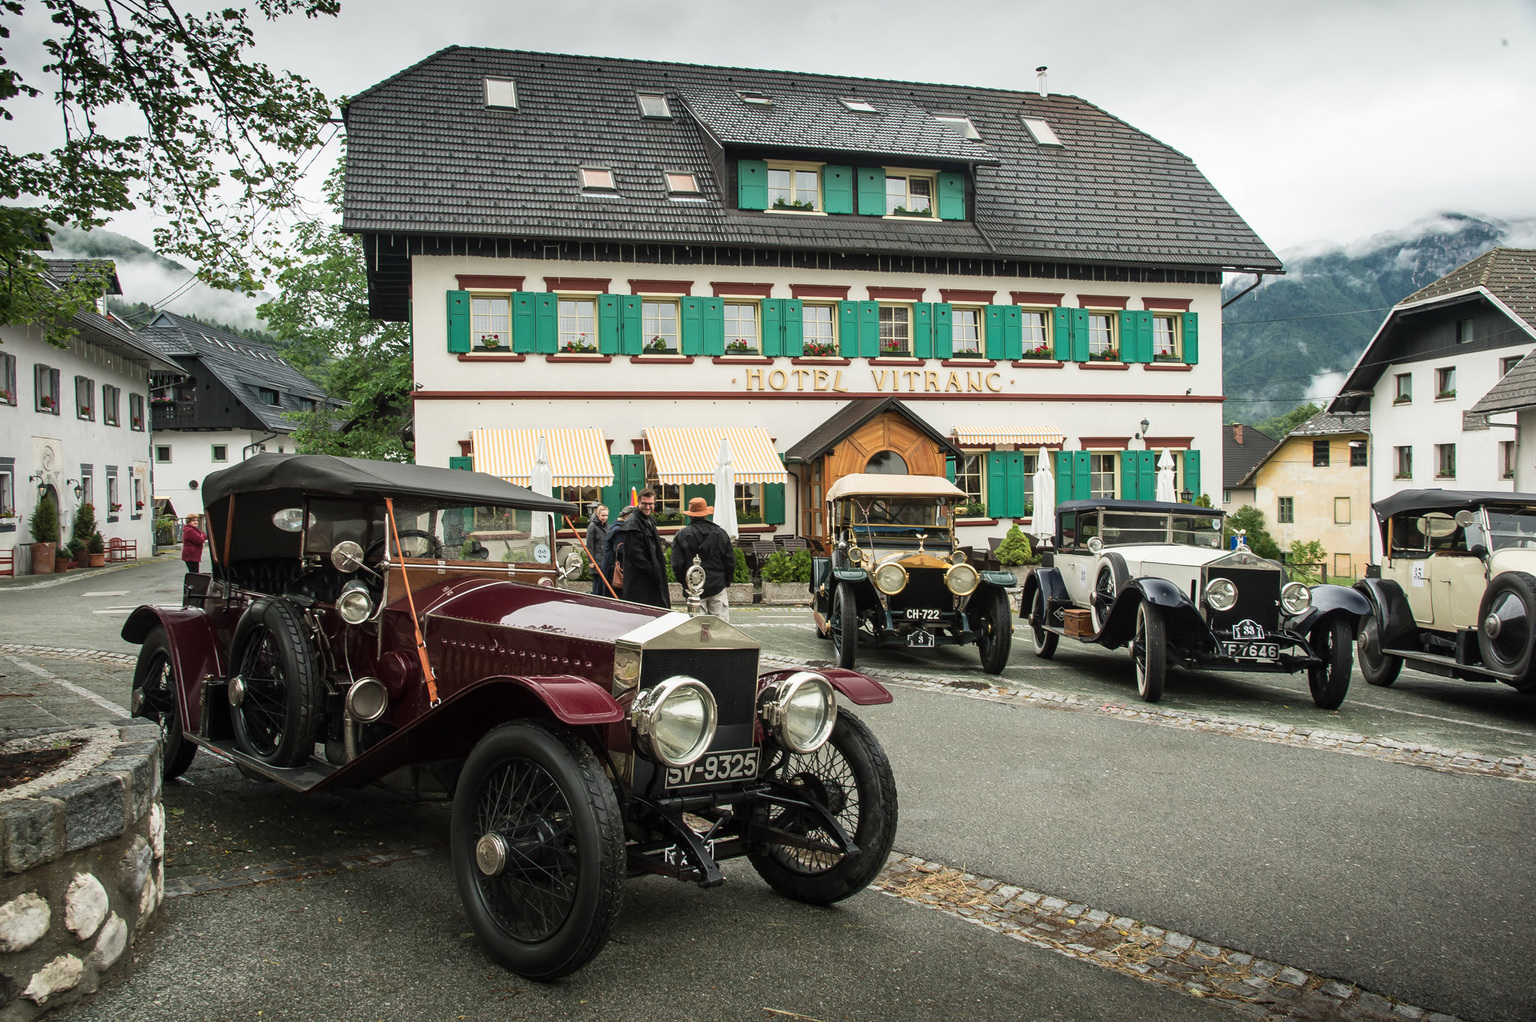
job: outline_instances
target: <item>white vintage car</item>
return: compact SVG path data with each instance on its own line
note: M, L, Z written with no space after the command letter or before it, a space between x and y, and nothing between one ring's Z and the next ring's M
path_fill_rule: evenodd
M1426 672L1473 681L1502 681L1525 693L1536 688L1536 494L1473 492L1429 489L1401 491L1374 504L1386 557L1355 585L1369 600L1371 610L1358 636L1358 654L1362 675L1374 685L1392 685L1405 661Z
M1151 703L1161 698L1168 666L1207 670L1292 672L1305 668L1314 702L1324 709L1338 708L1349 688L1356 621L1368 608L1361 595L1341 586L1287 582L1282 564L1261 558L1242 545L1231 552L1222 548L1223 511L1173 503L1096 499L1058 504L1054 554L1025 584L1021 608L1030 626L1036 656L1053 657L1061 634L1110 648L1130 644L1140 698Z

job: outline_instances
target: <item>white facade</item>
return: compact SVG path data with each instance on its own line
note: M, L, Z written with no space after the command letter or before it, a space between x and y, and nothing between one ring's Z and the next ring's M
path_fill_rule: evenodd
M0 518L0 551L33 542L27 523L40 498L40 487L51 487L59 499L62 543L70 540L73 514L82 501L95 504L97 527L106 541L116 537L136 541L140 558L153 553L147 368L78 336L62 349L45 342L39 329L0 325L0 355L15 358L15 394L0 404L0 510L11 510L14 517ZM38 366L58 371L58 408L39 410ZM111 422L107 388L117 388L116 424ZM90 396L89 416L81 414L79 398ZM89 390L77 392L76 377L89 381ZM24 555L17 558L18 572L24 567Z
M1141 420L1154 447L1201 452L1200 490L1218 496L1222 477L1220 292L1211 285L972 277L769 268L415 256L412 260L416 462L446 467L476 427L599 426L616 454L633 454L647 427L761 426L782 453L855 398L898 397L942 435L977 428L1054 430L1062 435L1062 450L1110 452L1143 449ZM644 282L685 281L692 296L731 295L721 281L772 285L767 298L794 298L793 285L846 287L848 300L870 300L869 288L923 288L919 301L942 302L941 287L995 293L994 303L1011 304L1010 291L1058 295L1057 306L1102 305L1105 295L1124 300L1125 310L1184 308L1199 315L1198 364L1044 363L950 359L692 357L529 355L454 354L447 351L447 295L460 289L459 276L525 277L523 291L565 293L544 278L605 278L610 294L644 293ZM783 532L796 532L800 501L792 466ZM1004 533L1012 519L968 529L962 543Z
M256 430L180 430L164 429L153 434L154 498L168 500L180 519L191 513L203 514L204 508L200 492L203 481L211 472L228 467L258 453L293 453L296 449L288 435Z

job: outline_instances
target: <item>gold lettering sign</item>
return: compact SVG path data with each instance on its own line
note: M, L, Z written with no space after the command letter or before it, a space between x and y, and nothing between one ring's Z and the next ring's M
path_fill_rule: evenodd
M961 374L951 371L943 379L938 371L916 370L870 369L873 390L897 393L1002 393L1001 373L980 371L966 371L962 381ZM818 391L849 392L842 369L775 369L745 368L745 391Z

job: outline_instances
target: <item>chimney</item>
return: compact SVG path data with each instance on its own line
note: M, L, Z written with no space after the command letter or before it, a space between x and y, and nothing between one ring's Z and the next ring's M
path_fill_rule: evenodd
M1048 98L1049 94L1047 84L1047 65L1042 65L1037 68L1038 91L1041 98Z
M1243 424L1235 422L1232 426L1233 439L1236 444L1243 445Z

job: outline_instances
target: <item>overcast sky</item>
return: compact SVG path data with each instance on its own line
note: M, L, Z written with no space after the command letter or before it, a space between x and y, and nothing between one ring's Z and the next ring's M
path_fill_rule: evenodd
M1273 250L1349 242L1444 210L1512 220L1536 215L1536 0L1365 2L1354 0L1294 0L1263 4L1052 0L829 0L803 5L721 0L512 0L344 0L340 18L259 23L255 59L305 75L332 97L355 93L445 46L462 44L807 71L1021 89L1035 88L1035 66L1048 64L1050 89L1084 98L1189 155ZM42 62L37 42L48 27L38 0L31 0L6 49L6 58L25 73ZM54 119L25 115L6 128L11 148L52 146ZM113 228L148 243L148 221L130 214Z

